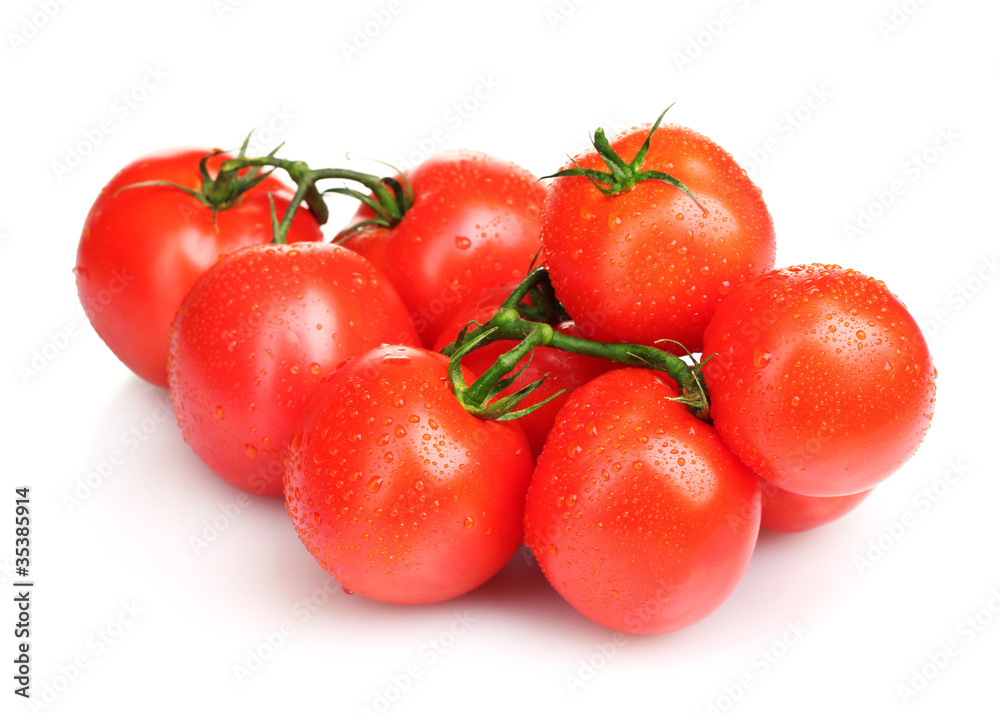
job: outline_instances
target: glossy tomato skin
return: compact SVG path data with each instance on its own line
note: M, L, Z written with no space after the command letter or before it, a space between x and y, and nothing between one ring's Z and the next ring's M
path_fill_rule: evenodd
M530 444L532 453L536 458L540 453L558 412L573 391L597 376L617 366L609 361L546 347L536 347L530 362L514 383L497 398L505 396L544 377L545 381L522 403L522 407L541 402L560 391L567 391L530 413L517 419ZM511 284L489 292L476 303L456 314L449 325L442 331L434 345L434 350L439 351L452 342L463 327L471 321L483 324L494 315L515 286ZM498 357L516 346L517 341L503 340L474 351L462 360L462 365L478 376L495 364ZM553 325L557 332L580 338L584 336L571 320ZM527 356L515 368L524 367Z
M703 332L721 299L737 285L773 268L775 256L775 238L772 220L759 190L725 150L691 129L670 125L656 129L643 169L664 171L684 183L708 211L707 215L683 192L661 181L645 180L627 192L606 197L584 177L554 178L544 205L542 221L543 258L557 295L577 323L592 339L651 344L660 339L678 340L694 353L701 350ZM612 147L629 162L643 144L650 126L634 128L610 140ZM574 158L581 167L607 171L603 161L592 149Z
M914 318L884 284L858 272L833 265L814 264L778 269L736 289L720 307L705 334L705 354L717 353L704 369L715 427L736 455L765 479L792 493L817 497L842 496L868 490L889 476L913 455L929 427L935 400L935 369L925 340Z
M285 492L288 511L302 541L321 565L345 588L382 603L417 604L444 601L474 589L498 572L521 545L524 499L533 464L526 439L516 422L488 422L469 415L453 396L446 377L447 358L422 349L385 345L348 361L322 384L293 439L288 458Z
M126 166L104 187L87 216L77 254L75 273L79 297L95 330L116 356L138 376L159 386L167 386L166 365L171 322L187 292L220 255L247 245L270 242L272 234L268 192L273 196L277 215L282 215L294 192L271 176L213 217L212 210L185 192L169 186L122 187L145 181L167 181L196 190L201 188L199 162L211 149L181 149L149 155ZM287 242L319 241L323 238L319 225L309 211L301 210L294 219ZM232 155L222 154L208 161L211 176Z
M296 245L254 245L225 255L201 278L185 300L175 319L170 348L169 379L171 397L182 433L196 454L224 480L244 491L269 497L281 497L284 451L307 404L322 378L347 358L385 342L417 344L418 339L404 306L388 280L363 258L345 248L325 243L305 243Z
M406 304L425 346L431 346L450 316L465 303L479 296L485 290L524 277L540 247L540 215L545 189L530 172L512 163L476 151L454 150L435 155L407 173L414 197L412 206L395 228L367 227L343 243L368 258L390 278ZM351 225L371 218L375 214L362 205Z
M784 490L763 479L761 485L762 496L761 527L780 532L793 533L806 531L837 520L855 509L872 491L871 489L848 495L833 497L816 497L801 495Z
M560 412L539 459L528 492L525 516L526 541L553 587L580 612L597 623L623 632L651 634L676 630L695 623L717 608L733 591L746 568L756 542L760 517L760 480L732 454L710 426L691 415L683 405L669 399L678 393L664 376L649 370L629 368L612 371L594 379L575 393Z

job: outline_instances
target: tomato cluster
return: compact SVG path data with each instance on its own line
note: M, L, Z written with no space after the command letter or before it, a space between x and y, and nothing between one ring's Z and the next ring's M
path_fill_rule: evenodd
M691 625L714 611L733 592L749 563L760 527L797 533L844 516L914 454L931 423L936 371L914 318L884 284L853 270L820 263L775 269L775 229L761 193L725 150L693 130L657 122L608 139L599 128L590 149L542 182L520 166L473 151L444 152L407 173L381 178L343 169L313 169L301 161L190 149L149 156L123 169L105 188L86 220L75 269L80 297L97 332L124 364L149 382L168 387L182 436L207 466L229 484L259 496L284 497L292 523L313 557L346 589L380 601L409 604L437 602L467 593L496 574L522 544L530 548L552 586L577 610L600 625L631 633L661 633ZM360 200L359 213L328 243L322 234L329 192ZM112 300L98 300L121 274L130 276ZM357 184L320 191L316 183L331 179ZM269 174L285 170L294 189Z

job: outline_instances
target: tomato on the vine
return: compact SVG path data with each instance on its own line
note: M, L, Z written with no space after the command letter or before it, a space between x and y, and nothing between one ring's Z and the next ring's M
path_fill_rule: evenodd
M171 397L182 433L197 455L223 479L246 492L272 497L282 494L283 460L290 436L322 378L347 358L385 342L417 344L418 339L405 308L389 281L369 261L345 248L325 243L305 243L293 245L255 245L224 255L201 278L184 301L176 317L170 345L169 380Z
M285 488L287 507L300 538L319 563L345 588L377 601L408 604L429 603L454 598L480 585L499 571L522 543L524 500L533 463L528 444L517 422L484 421L468 413L453 395L447 379L448 358L419 348L385 345L349 360L323 381L289 447Z
M525 514L525 539L553 587L577 610L599 624L630 633L655 633L676 630L694 623L716 609L735 588L747 566L757 538L760 515L760 480L732 454L710 426L692 415L676 398L679 393L664 375L648 369L627 368L604 373L577 391L560 411L537 464L528 493Z
M775 239L772 220L758 189L727 152L704 136L684 127L657 125L650 136L650 126L634 128L608 141L598 129L595 148L577 156L552 182L543 208L542 225L543 260L548 267L557 296L581 328L593 339L650 344L663 339L676 340L693 352L701 351L703 332L720 301L732 288L774 267ZM597 178L596 172L617 159L628 179ZM684 185L691 195L664 180L671 178ZM641 152L648 135L648 153ZM626 161L636 164L623 169Z
M278 215L282 215L294 193L271 175L225 204L214 207L172 185L128 186L150 181L168 182L199 192L206 187L198 164L213 151L205 149L180 149L149 155L126 166L104 187L87 216L77 254L75 273L80 300L97 334L127 367L144 379L159 386L167 386L167 359L170 325L182 301L197 280L220 255L247 245L272 241L270 194ZM318 222L306 209L297 212L286 240L290 242L320 241L323 237ZM208 159L206 168L213 179L222 163L233 155L221 153Z
M914 318L882 282L840 266L812 264L776 270L737 288L718 309L705 334L705 355L714 354L704 369L715 427L736 455L762 477L789 492L816 497L843 496L870 489L890 475L915 453L930 424L934 406L936 372L925 340Z
M476 151L447 151L430 158L405 174L412 203L395 225L375 224L376 212L363 204L346 230L350 232L343 244L368 258L387 275L399 291L426 346L431 346L451 315L468 300L474 299L485 290L524 276L539 249L540 215L545 189L530 172L514 164Z
M508 395L540 379L546 379L533 393L530 401L537 404L552 399L517 420L528 439L534 457L539 455L558 412L572 391L615 366L611 361L542 346L537 346L525 369L510 386L500 394L498 398ZM450 324L444 328L434 345L434 350L439 351L455 340L461 330L472 321L482 325L493 317L517 283L502 286L486 293L478 301L454 315ZM476 350L463 358L462 365L475 374L482 374L495 363L498 357L515 346L517 342L510 340L501 340ZM579 337L584 336L572 321L565 321L553 325L556 330L567 335ZM520 369L529 358L525 356L514 370Z

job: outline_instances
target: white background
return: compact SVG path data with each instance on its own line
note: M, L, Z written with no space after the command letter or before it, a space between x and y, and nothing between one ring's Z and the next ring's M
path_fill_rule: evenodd
M484 3L407 0L347 3L186 0L167 2L6 0L0 13L3 170L0 174L0 284L2 291L4 454L0 499L3 710L30 709L13 694L13 488L32 487L33 691L46 710L385 710L928 711L997 705L995 679L1000 661L1000 482L997 477L997 266L999 6L994 2L913 0L638 2L619 0ZM380 605L341 593L299 543L280 501L245 500L205 469L184 444L161 391L132 376L94 335L78 307L72 271L82 220L101 187L121 167L146 152L182 145L236 147L253 127L263 149L285 140L284 154L320 166L344 165L348 150L405 165L446 147L475 148L516 161L539 175L556 170L599 124L610 132L651 120L674 100L669 119L696 129L726 147L759 183L775 220L779 265L818 261L847 265L884 280L924 325L940 375L935 424L917 456L844 520L798 537L763 533L744 581L717 613L685 631L657 637L616 637L570 610L522 556L478 592L423 609ZM913 696L900 691L921 668L931 679ZM334 208L333 230L354 210L345 203ZM108 471L106 461L117 450L124 461ZM103 119L112 130L91 141ZM257 669L241 680L237 665ZM196 552L197 537L215 539Z

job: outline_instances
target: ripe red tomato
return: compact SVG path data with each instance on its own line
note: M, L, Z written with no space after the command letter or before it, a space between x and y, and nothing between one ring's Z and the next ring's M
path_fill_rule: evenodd
M468 300L477 298L483 291L525 276L539 248L540 214L545 189L532 174L516 165L475 151L447 151L425 161L407 174L414 201L400 222L392 229L368 224L343 243L369 259L386 274L399 291L426 346L431 346L451 315ZM362 205L350 225L371 219L376 214Z
M660 339L678 340L693 352L701 351L703 331L722 298L736 286L774 267L775 241L772 221L759 190L725 150L687 127L660 126L653 135L643 169L665 172L682 182L708 211L707 215L682 190L657 180L642 181L626 192L606 197L584 176L557 177L550 187L543 210L542 227L543 256L557 295L580 327L594 340L651 344ZM649 130L649 125L632 129L611 140L611 147L626 161L631 161L642 145ZM598 152L590 150L573 159L582 168L606 170Z
M504 390L497 398L502 398L544 377L545 381L520 407L539 403L560 391L567 390L572 391L599 375L618 366L606 360L572 353L547 347L536 347L530 362L523 372L508 389ZM512 283L487 292L479 301L458 312L440 334L433 349L439 351L452 342L471 320L483 325L494 316L516 285ZM539 455L558 412L569 396L568 392L557 396L547 403L517 420L528 439L534 457ZM463 358L462 365L475 374L481 374L494 364L499 356L516 346L517 342L510 340L502 340L478 349ZM584 337L572 320L554 325L556 331L572 336ZM514 369L520 369L528 358L524 357Z
M526 439L516 422L483 421L467 413L454 396L447 380L447 357L426 350L397 346L382 346L346 362L322 384L292 441L287 462L285 490L287 506L300 538L319 563L345 588L379 601L408 604L431 603L456 597L482 584L500 570L521 544L524 499L533 464Z
M778 269L736 289L719 308L705 335L705 354L717 353L704 370L711 403L711 415L720 434L736 455L762 477L790 492L817 497L842 496L870 489L896 470L914 454L930 424L935 398L935 371L926 343L914 318L884 284L847 268L816 264Z
M147 181L167 181L199 191L203 185L198 162L212 150L188 149L151 154L126 166L105 186L88 214L78 249L75 273L80 300L95 330L117 357L136 374L155 385L167 386L166 366L170 326L179 306L197 279L223 254L246 245L271 242L272 232L268 192L272 197L280 218L294 193L272 176L239 197L231 206L216 212L192 196L172 186L145 186L119 190L126 186ZM322 240L321 228L308 210L297 213L286 241L290 242ZM230 154L216 155L206 164L212 177Z
M762 479L761 485L762 495L761 527L781 532L800 532L812 529L836 520L853 510L873 491L871 489L848 495L833 497L816 497L801 495L780 489L774 484Z
M671 398L679 394L665 376L651 370L627 368L604 373L577 391L560 412L539 459L528 492L525 514L526 541L553 587L581 613L601 625L631 633L659 633L683 628L707 616L729 596L745 571L757 538L760 514L760 480L731 453L712 428Z
M321 379L347 358L385 342L417 344L418 338L402 303L389 282L367 260L345 248L325 243L306 243L295 245L255 245L222 256L196 284L178 311L170 344L169 379L171 397L184 438L209 467L233 486L262 496L279 497L282 492L283 458L290 436Z

